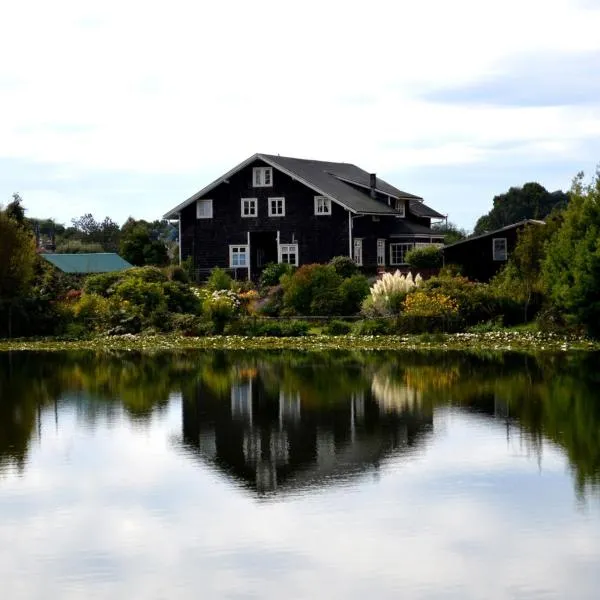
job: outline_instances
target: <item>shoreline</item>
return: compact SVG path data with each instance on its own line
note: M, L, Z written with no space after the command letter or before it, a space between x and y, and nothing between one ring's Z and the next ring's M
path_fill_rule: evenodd
M600 351L600 342L578 337L535 332L498 331L500 332L374 336L342 335L338 336L312 335L297 337L261 337L227 336L190 337L170 335L129 335L91 338L84 340L62 340L53 338L0 340L0 352L45 351L109 351L113 350L136 351L221 350L287 350L310 351L339 350L388 351L419 350L493 351L504 352L510 351L532 353L579 351L584 352Z

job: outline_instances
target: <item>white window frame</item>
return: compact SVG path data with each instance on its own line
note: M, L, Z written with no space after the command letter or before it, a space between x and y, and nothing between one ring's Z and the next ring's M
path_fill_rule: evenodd
M285 217L285 197L268 197L268 217ZM273 206L277 207L279 201L281 204L282 212L277 212L273 211Z
M353 260L357 266L363 266L363 242L362 238L354 238L353 243Z
M507 261L508 257L508 251L507 238L492 238L492 245L493 261ZM496 242L502 242L503 248L501 249L497 248Z
M241 218L254 218L258 217L258 203L257 198L241 198ZM250 214L245 214L245 208L253 209L253 212L249 213Z
M406 253L410 250L414 248L414 243L410 242L411 243L405 242L400 242L396 243L391 243L389 246L390 259L389 264L395 266L403 265L407 264L405 260ZM394 250L399 246L405 247L402 253L402 258L403 262L399 262L394 259Z
M281 263L285 262L286 264L290 264L294 266L298 266L299 262L299 251L297 242L290 244L278 244L278 262ZM295 257L294 262L289 262L289 256L292 255ZM288 260L284 261L283 258L285 254L288 258Z
M253 167L253 187L273 187L273 171L272 167Z
M399 216L404 218L406 213L406 201L399 198L395 200L396 204L396 210Z
M248 268L250 263L249 250L249 246L246 244L240 244L236 245L229 245L229 264L230 268ZM239 262L240 255L245 256L243 264ZM234 256L238 257L238 264L234 264Z
M318 216L330 216L332 213L331 199L324 196L314 196L314 214ZM321 208L323 210L318 210Z
M213 199L200 199L196 201L196 219L213 219ZM201 206L204 207L208 207L208 211L201 210Z
M386 258L385 253L385 245L386 239L377 239L377 266L385 266L386 263L385 258Z

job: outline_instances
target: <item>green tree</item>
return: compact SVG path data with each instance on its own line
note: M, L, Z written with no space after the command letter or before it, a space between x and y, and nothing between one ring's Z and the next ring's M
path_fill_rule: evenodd
M437 233L444 235L444 243L447 245L451 244L466 238L467 236L467 231L458 227L456 224L449 222L444 222L442 223L437 223L432 225L431 229Z
M0 305L7 310L8 326L8 336L12 337L12 316L15 305L24 299L30 291L34 275L34 267L37 257L34 237L28 229L23 227L21 223L5 211L0 211Z
M123 258L136 266L154 265L159 266L163 266L169 264L169 258L166 246L161 240L152 238L148 227L139 224L129 229L122 235L120 246L120 253Z
M5 210L7 216L12 219L20 225L25 227L26 223L25 210L22 204L22 198L17 192L12 195L13 200L7 206Z
M481 217L477 222L474 229L476 235L488 231L497 229L527 219L543 219L557 208L561 209L567 206L570 196L561 191L549 192L541 185L535 182L525 183L522 187L511 187L506 193L495 196L493 200L493 208L488 214Z
M83 243L96 243L101 245L105 252L117 252L119 248L119 242L121 231L119 225L108 216L102 222L96 221L94 217L88 213L76 219L72 219L72 223L74 231L69 233L69 237L77 239Z
M548 246L548 251L543 263L543 279L554 307L563 312L576 324L584 326L592 336L600 336L600 169L589 184L584 184L583 173L578 174L574 181L571 189L569 206L562 214L562 224Z

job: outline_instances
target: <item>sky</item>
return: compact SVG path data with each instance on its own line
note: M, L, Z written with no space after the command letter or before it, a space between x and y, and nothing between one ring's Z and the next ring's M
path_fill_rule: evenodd
M493 196L533 180L550 190L567 189L577 171L593 172L600 159L600 0L369 0L307 0L297 3L267 0L206 2L201 0L160 2L127 0L20 0L0 8L0 203L7 203L14 192L21 193L28 216L67 222L85 213L122 222L129 216L154 220L255 152L353 163L418 196L460 226L471 230L477 218L491 209Z

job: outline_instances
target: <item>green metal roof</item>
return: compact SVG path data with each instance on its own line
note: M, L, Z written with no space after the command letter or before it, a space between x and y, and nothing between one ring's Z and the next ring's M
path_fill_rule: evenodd
M76 254L41 254L42 257L62 271L66 273L83 274L112 272L125 270L133 266L115 253L78 253Z

